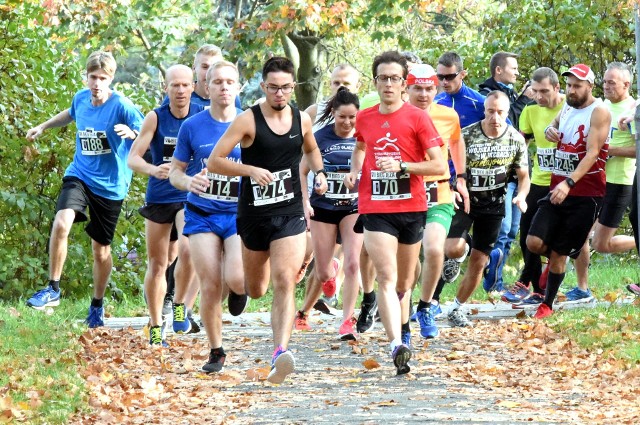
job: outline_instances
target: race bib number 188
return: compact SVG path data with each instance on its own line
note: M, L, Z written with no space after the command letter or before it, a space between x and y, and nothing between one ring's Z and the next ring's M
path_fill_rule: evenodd
M265 186L260 186L252 177L250 181L254 201L253 206L261 206L274 204L292 199L294 196L292 176L291 169L279 171L273 173L274 180Z
M82 155L101 155L111 153L111 149L107 138L106 131L96 131L91 128L87 128L83 131L78 131L78 135L80 140Z

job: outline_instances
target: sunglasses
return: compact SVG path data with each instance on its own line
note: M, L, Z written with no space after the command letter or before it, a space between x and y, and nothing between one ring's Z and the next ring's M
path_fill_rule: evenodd
M454 80L462 71L458 71L458 72L450 74L436 74L436 75L439 80L443 80L450 81Z

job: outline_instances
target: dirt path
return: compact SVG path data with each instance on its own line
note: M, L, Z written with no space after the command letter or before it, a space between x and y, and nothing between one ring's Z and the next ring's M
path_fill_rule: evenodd
M198 371L209 355L203 335L170 336L168 349L151 349L141 331L130 328L90 330L79 340L84 346L85 377L91 390L90 401L93 411L74 417L75 423L122 423L145 424L220 423L231 424L262 423L401 423L424 422L450 424L639 424L640 408L637 399L640 382L640 368L625 370L621 362L581 350L540 323L528 319L520 320L480 321L471 329L443 329L439 338L430 342L419 338L417 325L413 329L414 354L410 374L397 378L380 326L353 344L337 341L337 323L329 316L315 316L314 332L294 333L291 344L297 360L297 370L282 386L272 385L264 381L272 352L271 331L264 314L247 314L224 324L225 348L228 355L224 374L208 375Z

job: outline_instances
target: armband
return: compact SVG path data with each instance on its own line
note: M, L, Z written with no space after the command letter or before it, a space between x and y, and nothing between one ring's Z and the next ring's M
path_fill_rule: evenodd
M320 174L324 174L325 178L329 177L328 176L326 171L327 170L323 168L314 173L314 181L316 176L317 177Z
M458 173L456 176L456 178L461 178L467 180L468 177L466 172L462 173Z

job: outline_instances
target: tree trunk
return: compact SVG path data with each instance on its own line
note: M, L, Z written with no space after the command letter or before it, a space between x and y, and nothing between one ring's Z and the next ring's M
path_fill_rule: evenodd
M290 43L283 42L287 56L293 60L296 66L297 84L295 90L297 106L302 110L315 103L320 88L322 72L321 71L324 58L324 50L322 49L321 38L314 35L303 35L294 32L287 35ZM287 49L291 49L290 42L295 46L298 55L294 55L291 51L287 52ZM297 56L297 62L293 59Z

